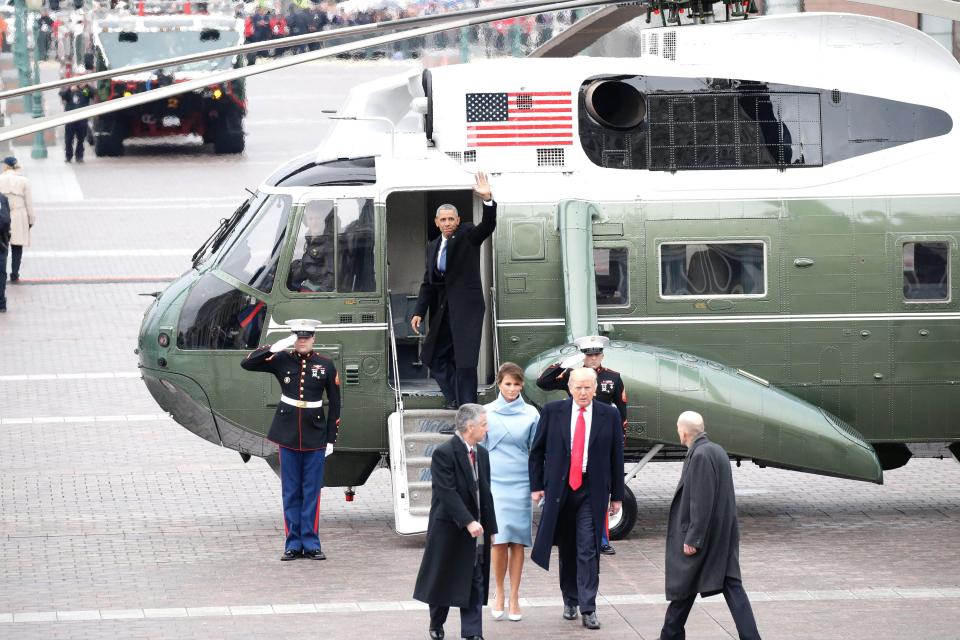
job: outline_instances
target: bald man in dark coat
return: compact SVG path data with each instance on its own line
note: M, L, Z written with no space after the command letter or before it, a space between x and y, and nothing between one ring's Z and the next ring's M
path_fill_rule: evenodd
M685 640L684 625L698 593L703 597L723 593L737 628L740 640L760 640L759 634L749 600L743 588L739 563L739 535L734 488L728 455L720 445L711 442L704 431L703 418L697 412L687 411L680 415L677 423L681 444L688 448L681 475L670 509L666 545L666 597L670 602L659 640Z

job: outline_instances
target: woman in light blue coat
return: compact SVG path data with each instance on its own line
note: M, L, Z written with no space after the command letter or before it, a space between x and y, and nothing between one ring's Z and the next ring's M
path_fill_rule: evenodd
M491 489L498 526L491 559L496 591L492 614L496 620L503 618L505 605L504 580L509 566L510 585L509 620L518 622L522 617L519 602L519 589L524 559L524 548L532 545L532 505L530 496L528 460L530 447L534 439L539 418L537 410L523 400L521 393L524 382L523 370L516 363L503 363L498 372L497 383L500 393L497 400L486 405L489 432L482 443L489 452L491 471Z

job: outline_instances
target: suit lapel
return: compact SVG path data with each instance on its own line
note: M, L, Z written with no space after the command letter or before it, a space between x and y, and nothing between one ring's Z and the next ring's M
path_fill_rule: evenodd
M565 451L569 457L572 446L571 433L570 425L572 416L572 408L574 403L572 399L571 399L564 403L562 413L561 411L562 422L562 437L565 444Z
M459 472L464 478L473 502L476 504L476 492L472 489L475 483L468 452L464 443L456 434L451 442L454 448L454 454L459 468ZM479 505L477 504L477 509L479 514ZM479 475L479 464L478 466L478 477Z
M597 427L605 428L605 426L601 426L597 420L598 414L597 410L598 404L596 400L593 400L591 408L592 419L590 435L588 446L588 451L591 449L598 435L600 429Z

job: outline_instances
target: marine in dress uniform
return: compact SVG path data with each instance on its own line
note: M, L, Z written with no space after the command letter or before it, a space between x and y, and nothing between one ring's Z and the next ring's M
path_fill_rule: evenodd
M600 402L612 405L618 410L621 418L625 443L627 418L627 395L620 374L616 371L602 366L604 347L609 344L609 338L602 336L585 336L574 341L580 352L548 367L537 380L537 386L544 390L563 390L568 392L569 375L572 370L581 366L592 368L596 371L598 384L596 398ZM616 552L609 542L609 533L607 525L601 544L600 553L613 556Z
M319 505L325 460L332 452L337 438L341 403L339 377L333 360L312 350L314 334L319 322L312 320L291 320L287 323L294 335L271 345L264 345L248 355L240 364L246 370L273 373L281 384L282 393L267 438L279 447L283 506L286 541L281 561L293 560L301 556L317 560L325 560L319 537ZM291 346L295 347L292 354L284 350Z

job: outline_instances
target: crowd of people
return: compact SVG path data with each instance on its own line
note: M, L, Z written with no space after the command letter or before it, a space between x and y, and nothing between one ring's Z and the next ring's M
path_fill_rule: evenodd
M320 32L345 27L433 15L482 5L490 2L463 1L442 3L433 1L411 3L404 7L397 5L386 5L381 8L351 8L350 3L318 2L304 1L288 3L285 10L269 5L257 5L252 14L244 16L244 34L246 42L267 42L280 38ZM501 20L456 30L449 30L379 47L358 56L402 58L418 57L427 49L459 48L464 45L481 50L487 58L505 55L524 55L579 18L578 12L574 10ZM320 48L320 42L292 47L279 47L248 56L248 63L254 63L257 57L276 57L288 53L299 53ZM238 15L244 15L242 8Z

